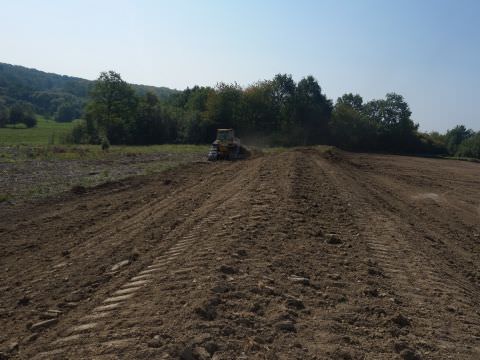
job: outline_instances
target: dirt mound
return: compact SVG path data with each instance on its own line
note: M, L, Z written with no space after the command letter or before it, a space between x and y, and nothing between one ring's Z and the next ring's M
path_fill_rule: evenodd
M281 152L236 162L198 163L151 176L135 177L41 203L1 210L0 229L2 244L0 251L0 322L5 331L0 334L0 358L30 359L153 358L174 359L342 359L397 358L410 359L479 358L480 316L478 311L480 298L480 226L478 218L480 194L471 190L480 186L480 167L473 163L404 157L342 153L311 148ZM436 201L424 201L416 194L438 194Z

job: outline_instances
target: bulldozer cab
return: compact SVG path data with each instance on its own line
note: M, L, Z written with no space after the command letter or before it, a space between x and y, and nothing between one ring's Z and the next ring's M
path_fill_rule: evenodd
M234 141L234 133L233 129L217 129L217 140L222 143L233 143Z

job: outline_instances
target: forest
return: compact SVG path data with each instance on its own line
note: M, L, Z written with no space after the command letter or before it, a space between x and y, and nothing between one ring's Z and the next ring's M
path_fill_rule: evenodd
M7 111L12 107L18 115L12 121L12 125L18 120L30 119L26 126L35 126L31 119L33 113L52 118L60 122L68 122L81 117L90 92L95 82L80 78L49 73L16 65L0 63L0 128L8 123ZM141 95L147 92L155 93L159 98L164 99L176 91L163 87L157 87L142 85L132 85L137 94Z
M70 141L77 143L147 144L170 143L189 143L198 144L212 142L217 128L234 128L238 135L249 143L272 146L290 146L324 144L334 145L347 150L433 155L447 155L463 157L480 157L480 134L459 125L445 134L420 132L411 117L412 113L403 96L392 92L381 99L364 102L360 95L348 93L338 98L335 103L324 94L317 80L309 75L296 83L289 74L278 74L272 79L257 82L243 89L237 84L220 83L214 88L196 86L173 94L164 100L149 92L138 96L132 87L121 78L120 74L111 71L102 73L91 92L84 114L85 121L74 127Z
M297 82L289 74L276 74L273 79L259 81L243 88L237 84L218 83L215 87L197 86L180 91L170 89L128 84L114 71L102 72L96 82L53 74L6 64L0 64L0 127L10 126L21 123L28 127L35 126L35 114L41 114L62 122L80 118L66 141L76 143L144 145L169 143L202 144L209 143L214 139L216 128L234 128L238 136L248 144L263 146L290 146L327 144L348 150L430 155L446 155L459 157L480 158L480 133L459 125L443 134L437 132L423 133L412 119L412 112L403 96L393 92L386 94L384 98L365 102L360 94L347 93L333 101L326 96L317 80L308 75Z

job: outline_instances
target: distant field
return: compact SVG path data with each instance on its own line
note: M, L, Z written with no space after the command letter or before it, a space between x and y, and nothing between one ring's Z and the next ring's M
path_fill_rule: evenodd
M29 128L0 128L0 145L37 145L58 144L62 142L66 134L72 129L74 122L68 123L60 123L38 116L37 118L38 122L36 127L28 129Z

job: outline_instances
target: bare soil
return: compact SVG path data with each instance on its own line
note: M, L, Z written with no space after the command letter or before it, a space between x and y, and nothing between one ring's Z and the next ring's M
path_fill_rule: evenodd
M93 186L110 181L114 181L138 175L157 173L169 168L196 161L202 161L205 157L205 152L174 153L162 151L147 153L105 153L96 158L80 157L73 159L63 159L55 158L55 152L51 159L38 158L30 159L22 159L15 147L0 148L0 195L6 197L7 204L15 204L19 202L41 199L49 196L53 196L66 191L75 186ZM85 149L75 149L73 155L80 156ZM10 160L2 160L2 156L8 156ZM58 146L57 150L64 150ZM27 153L30 148L24 149Z
M39 203L0 208L0 359L420 359L480 359L480 164L446 160L334 152L322 153L315 149L298 149L237 162L197 163L149 176L140 176L72 193Z

